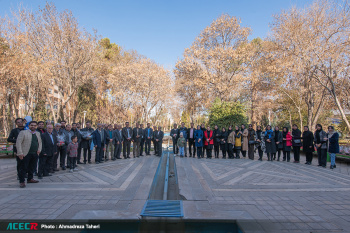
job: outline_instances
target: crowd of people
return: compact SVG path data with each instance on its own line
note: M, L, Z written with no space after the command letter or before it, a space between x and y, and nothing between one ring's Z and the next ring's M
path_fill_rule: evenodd
M59 123L34 121L29 116L24 119L18 117L15 121L16 127L10 133L8 141L14 143L14 151L17 161L17 173L21 188L26 187L25 180L29 183L39 183L34 179L34 175L41 179L59 171L59 166L63 171L68 168L70 172L78 171L78 164L92 163L91 153L95 148L95 163L99 164L107 161L121 159L121 154L125 160L131 157L131 143L133 157L136 158L144 155L149 156L151 151L151 144L153 143L154 156L162 156L162 145L164 134L160 126L152 126L148 122L145 129L143 124L136 123L133 129L127 121L123 127L119 124L98 124L95 131L91 126L91 122L87 121L85 128L81 128L81 123L66 124L66 120ZM306 155L306 164L310 165L313 157L313 151L317 150L319 166L326 167L327 161L327 152L331 153L331 169L336 167L335 156L339 151L339 134L335 131L333 126L329 126L326 134L321 125L317 125L314 134L306 125L302 134L297 125L293 125L291 133L287 127L280 131L278 125L273 129L268 125L264 131L259 125L255 131L250 123L247 129L244 125L219 129L217 124L212 131L210 126L199 125L195 128L192 122L189 129L182 122L180 127L174 126L169 133L173 143L173 153L182 157L187 157L187 151L190 157L201 159L206 155L206 159L212 159L212 149L217 159L221 150L223 159L238 159L247 157L253 160L257 150L261 162L265 152L269 161L278 160L279 162L283 151L283 161L290 162L290 153L293 149L295 163L300 163L300 149L302 148Z
M245 158L248 152L248 158L254 160L254 155L257 150L260 162L266 152L268 162L275 160L280 161L283 152L283 161L290 162L290 153L293 149L294 157L294 163L300 163L300 153L301 147L306 155L306 164L311 165L315 149L318 155L318 166L326 167L327 163L327 152L329 152L331 160L330 169L336 168L335 159L336 153L339 153L339 134L335 131L333 126L329 126L327 134L323 129L321 124L317 124L315 132L311 132L308 126L304 126L303 134L294 123L291 133L288 127L284 127L281 132L278 126L273 129L269 124L264 131L259 125L255 131L251 123L247 129L244 124L233 129L231 125L227 129L223 126L220 130L216 124L213 130L208 125L206 129L204 124L198 125L196 129L191 122L191 128L187 129L183 122L179 129L176 123L170 133L173 143L173 153L177 155L180 151L180 157L187 156L187 141L189 149L189 157L195 156L197 150L197 159L203 158L207 154L206 158L211 159L213 148L215 158L219 158L219 154L221 149L223 159L236 159L240 159L241 155Z

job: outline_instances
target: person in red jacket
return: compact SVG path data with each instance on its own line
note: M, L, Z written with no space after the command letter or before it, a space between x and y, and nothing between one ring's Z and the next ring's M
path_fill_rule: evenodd
M290 155L292 143L292 138L291 133L290 133L288 128L286 127L284 127L283 130L283 161L286 161L287 158L287 162L290 162Z
M214 135L213 136L213 132L214 131L210 130L210 125L209 127L208 125L207 130L204 131L204 144L206 148L207 152L207 160L208 158L211 159L212 157L212 151L214 143L213 137Z

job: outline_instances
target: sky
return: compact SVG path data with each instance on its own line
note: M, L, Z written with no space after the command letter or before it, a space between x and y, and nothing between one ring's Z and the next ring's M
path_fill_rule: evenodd
M222 14L227 14L241 18L242 26L249 26L253 30L250 39L258 37L265 38L269 32L269 25L272 21L274 14L278 14L284 9L288 9L293 6L302 7L311 3L311 0L211 0L179 0L175 1L165 0L145 0L141 1L125 0L121 1L117 0L52 0L59 11L69 9L78 20L80 26L92 32L95 28L101 37L108 37L112 43L115 43L127 50L133 49L146 56L168 69L172 69L180 58L181 59L185 48L190 47L195 38L199 35L201 31ZM47 1L41 0L0 0L0 18L11 12L9 11L17 9L20 4L34 10L44 6Z

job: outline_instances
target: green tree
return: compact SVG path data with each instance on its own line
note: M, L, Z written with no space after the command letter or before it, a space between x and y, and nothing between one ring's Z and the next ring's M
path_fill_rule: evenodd
M183 111L181 117L181 122L184 122L186 127L188 127L190 125L191 121L190 115L188 111Z
M239 102L226 101L222 101L218 98L216 98L210 109L209 118L209 125L214 128L214 125L218 125L220 127L227 127L230 125L235 125L246 124L248 119L247 118L246 110L244 106Z

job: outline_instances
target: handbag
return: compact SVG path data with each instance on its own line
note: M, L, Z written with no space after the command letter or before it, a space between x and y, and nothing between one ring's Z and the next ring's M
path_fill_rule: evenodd
M249 140L248 144L249 142L249 145L256 144L256 141L254 140Z
M301 139L295 139L294 142L295 143L297 144L301 143Z

